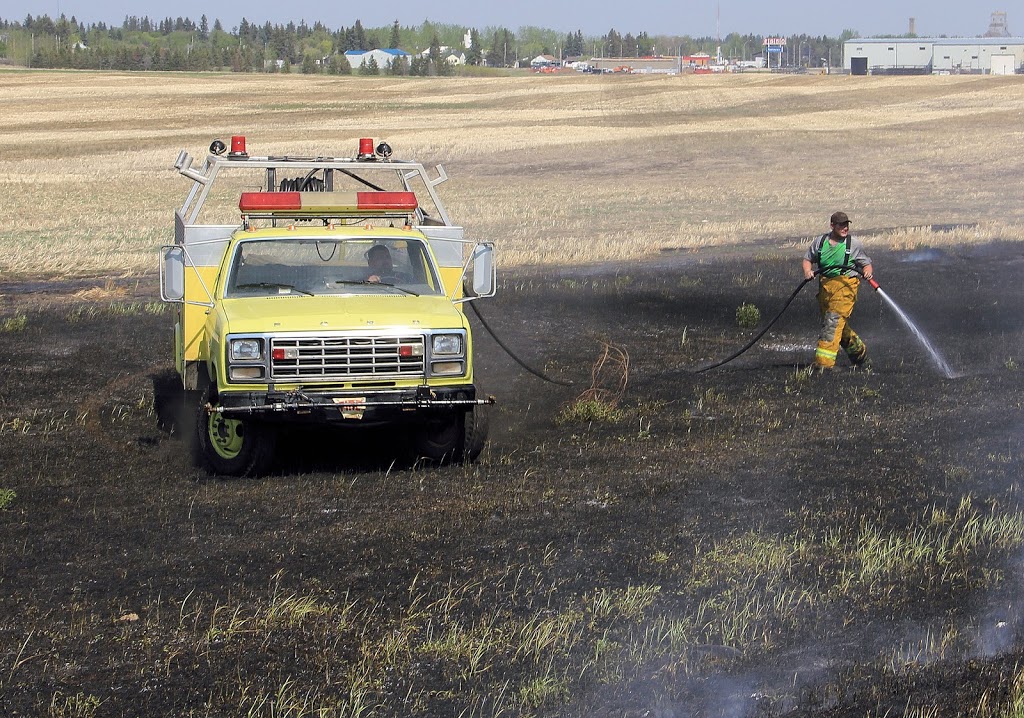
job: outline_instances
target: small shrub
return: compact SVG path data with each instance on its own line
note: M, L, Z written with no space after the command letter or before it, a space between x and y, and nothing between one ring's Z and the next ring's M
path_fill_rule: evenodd
M751 328L757 325L760 321L761 316L760 311L754 304L744 303L737 308L736 315L736 321L739 327L747 329Z
M16 492L10 489L0 489L0 510L7 509L13 502L16 497Z
M608 423L620 420L623 416L623 412L613 404L599 399L580 399L566 406L560 411L555 420L557 424L572 423L601 422Z

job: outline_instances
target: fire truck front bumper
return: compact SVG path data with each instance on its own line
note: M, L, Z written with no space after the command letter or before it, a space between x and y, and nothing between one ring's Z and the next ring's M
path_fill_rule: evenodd
M220 394L218 405L208 405L207 409L229 418L251 417L274 421L379 423L414 418L417 414L459 410L464 411L474 406L495 404L494 396L478 398L474 387L469 385L457 387L435 387L421 386L411 389L382 391L378 390L359 393L303 390L259 392L225 392Z

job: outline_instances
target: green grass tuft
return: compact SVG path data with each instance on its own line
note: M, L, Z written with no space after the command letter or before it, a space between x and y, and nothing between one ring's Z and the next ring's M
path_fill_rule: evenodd
M743 303L737 308L736 315L736 322L739 327L747 329L755 327L760 322L761 314L757 306L747 303Z
M27 317L24 313L5 319L0 324L0 333L14 333L24 331L27 325Z
M598 399L580 399L563 408L555 418L556 424L594 422L611 423L622 419L625 413L612 403Z

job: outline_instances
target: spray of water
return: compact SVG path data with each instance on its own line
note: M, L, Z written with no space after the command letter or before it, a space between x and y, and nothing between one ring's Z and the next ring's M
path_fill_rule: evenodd
M948 380L958 376L938 351L931 343L921 330L884 290L877 288L877 292L884 300L897 314L903 322L926 350L935 365Z

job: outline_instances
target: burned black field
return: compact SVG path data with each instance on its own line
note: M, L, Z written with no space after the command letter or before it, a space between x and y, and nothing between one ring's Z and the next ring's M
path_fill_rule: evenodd
M817 324L811 284L756 347L719 369L697 374L690 370L727 355L753 335L735 321L740 304L756 304L766 322L799 284L799 249L754 256L694 252L612 267L521 270L504 275L499 296L478 306L486 322L524 361L570 387L547 383L525 372L476 324L478 370L484 390L496 395L489 448L476 466L428 467L395 459L394 436L291 431L272 474L255 480L209 479L191 466L184 441L157 428L152 399L153 378L170 364L170 317L153 301L156 281L1 284L0 352L0 706L11 716L520 716L690 716L1001 715L1024 699L1021 605L1024 512L1018 480L1022 442L1022 295L1017 247L993 245L904 252L873 251L877 278L959 373L947 380L875 292L864 287L852 322L870 346L871 368L808 374ZM592 371L607 349L609 358L594 384Z

